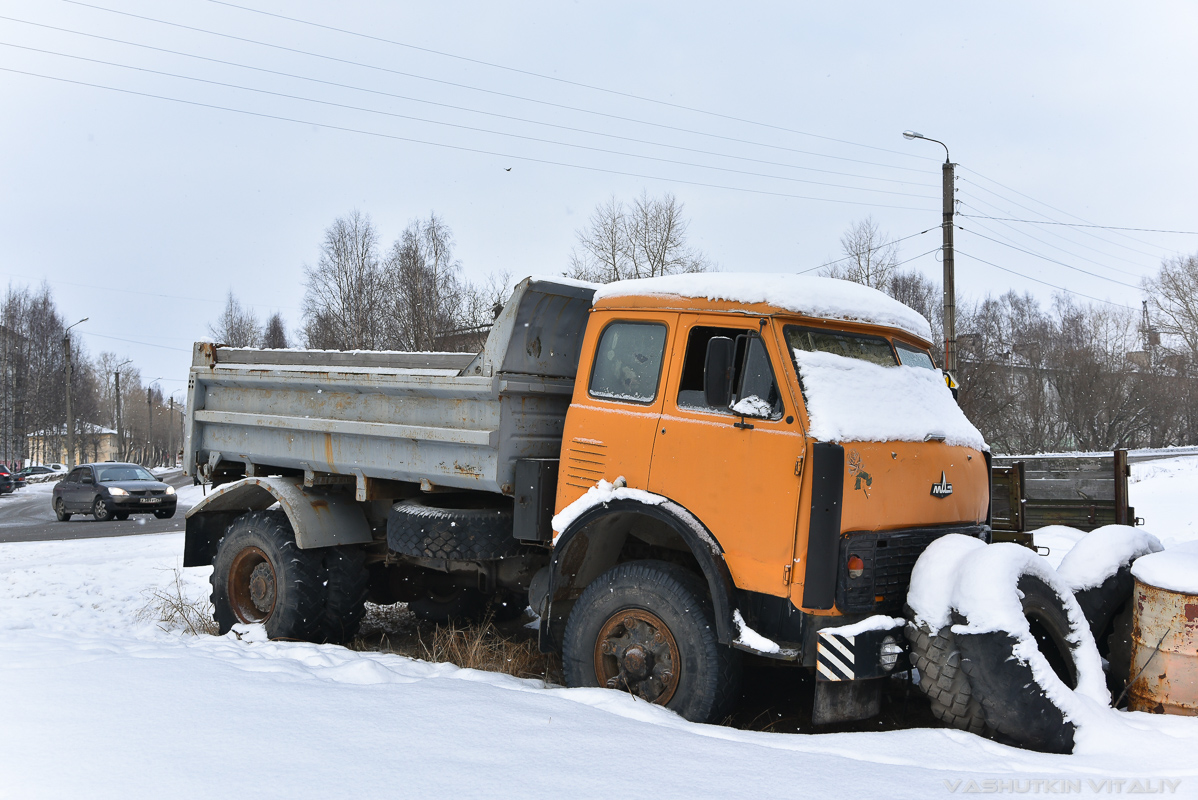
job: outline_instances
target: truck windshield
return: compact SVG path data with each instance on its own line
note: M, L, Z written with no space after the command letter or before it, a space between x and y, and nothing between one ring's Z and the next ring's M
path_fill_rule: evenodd
M929 353L925 351L904 343L896 341L895 344L897 354L902 365L922 368L931 370L936 368Z
M893 366L899 364L889 341L881 337L857 334L824 329L808 328L796 326L786 326L784 332L788 345L791 349L812 352L826 352L850 358L859 359L882 366Z

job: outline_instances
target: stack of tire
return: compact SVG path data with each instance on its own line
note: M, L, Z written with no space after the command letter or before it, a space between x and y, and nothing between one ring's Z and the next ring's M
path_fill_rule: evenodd
M907 635L921 690L928 698L934 715L950 726L1037 751L1072 753L1076 723L1088 701L1105 705L1121 693L1130 669L1131 563L1140 556L1163 549L1154 536L1126 526L1106 526L1083 536L1056 569L1033 550L1011 543L988 545L968 537L952 534L935 541L921 557L913 572L907 610Z

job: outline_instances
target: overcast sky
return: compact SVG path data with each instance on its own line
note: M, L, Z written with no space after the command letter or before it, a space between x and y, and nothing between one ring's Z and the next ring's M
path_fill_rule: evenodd
M388 245L411 219L435 211L451 225L466 275L561 273L579 227L604 198L673 192L687 206L692 240L725 271L796 272L838 258L842 231L869 214L901 247L908 264L939 280L940 146L900 137L909 128L946 142L958 167L959 213L1168 230L1198 230L1198 105L1196 98L1198 12L1192 3L783 3L756 7L725 3L431 3L234 0L241 8L211 0L3 0L0 11L0 277L17 284L48 281L67 321L91 317L79 330L93 356L105 349L130 358L169 393L184 389L191 342L205 334L230 288L264 318L277 309L293 329L300 323L303 265L315 262L324 228L354 208L371 215ZM957 234L959 299L1018 289L1052 301L1051 285L1139 308L1138 280L1171 254L1198 252L1198 236L1073 228L963 217ZM245 10L255 9L350 31L346 33Z

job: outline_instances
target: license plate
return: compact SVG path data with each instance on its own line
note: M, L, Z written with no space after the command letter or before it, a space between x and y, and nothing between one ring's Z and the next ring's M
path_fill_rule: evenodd
M160 498L144 497L140 499L140 503L145 504L152 504L161 502Z

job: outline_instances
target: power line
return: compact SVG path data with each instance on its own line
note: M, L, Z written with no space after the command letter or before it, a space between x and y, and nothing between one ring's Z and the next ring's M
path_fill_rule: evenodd
M785 150L825 158L922 173L926 170L790 148L766 143L726 136L577 107L455 82L299 49L220 32L81 2L77 0L62 0L69 3L110 13L177 28L307 56L421 80L570 111L594 115L679 132L722 139L739 143Z
M1022 235L1074 257L1108 270L1139 279L1143 277L1142 273L1125 270L1113 267L1064 249L1058 246L1012 228L1018 234ZM1016 241L982 223L975 218L970 219L974 219L973 224L982 229L997 236L1004 241L1016 245Z
M934 187L936 185L914 181L849 173L749 157L621 135L478 109L332 81L166 48L0 15L0 19L89 38L283 77L459 111L556 129L659 147L767 165L860 179L916 186ZM819 155L789 148L776 147L782 150L804 154ZM67 54L54 53L68 57L77 57Z
M980 258L956 249L955 253L972 259L1025 279L1056 289L1065 293L1082 297L1099 302L1128 310L1132 310L1131 308L1122 304L1080 293L1021 273Z
M615 175L769 196L870 207L920 211L929 211L933 209L892 205L800 195L657 176L506 153L408 137L257 112L144 92L20 70L0 66L2 71L87 87L100 89L244 115L363 135L503 158Z
M966 167L968 171L983 179L1034 202L1079 221L1089 223L1090 221L1076 215L1053 206L1003 184L976 171ZM1082 228L1081 232L1098 239L1145 255L1157 256L1100 236ZM1028 207L1008 198L1004 198L1018 206L1035 214L1051 219L1047 214ZM1115 231L1118 236L1150 246L1157 246L1152 243ZM970 181L974 185L997 196L1003 197L989 188Z
M128 339L86 331L86 335L118 341L180 352L185 352L190 353L191 349L184 349L158 344Z
M1139 286L1133 285L1091 272L1025 249L1009 243L964 228L958 227L962 231L1029 255L1099 279L1105 280L1125 287L1140 290Z
M962 214L961 216L988 219L999 221L1044 225L1053 225L1080 228L1094 228L1118 231L1131 231L1189 235L1198 235L1198 231L1155 229L1102 225L1082 223L1073 223L1045 220L1032 220Z
M1044 229L1045 233L1069 244L1098 254L1104 257L1113 259L1142 268L1144 259L1131 258L1078 241L1052 229ZM1033 235L1026 230L1018 228L1006 222L999 221L998 224L1020 236L1028 238L1087 261L1117 271L1140 276L1139 272L1133 273L1103 264L1064 248L1050 243ZM965 192L964 196L969 198L969 202L964 200L958 201L961 206L979 211L985 211L974 205L975 202L990 209L1000 210L998 206L974 196L971 192Z
M754 125L803 136L924 160L937 160L914 154L803 131L653 98L562 78L407 43L271 12L220 0L207 0L212 3L331 31L432 54L595 91L746 124Z
M875 251L927 233L933 230L939 229L939 225L935 227L880 244L878 246L870 249ZM800 271L794 274L804 274L836 264L840 262L848 260L854 257L849 255ZM923 256L940 249L939 247L928 252L899 263L894 266L898 266L907 262Z
M934 199L929 196L891 190L875 189L749 171L626 152L459 124L340 103L190 76L65 53L13 44L0 41L0 45L66 58L168 77L321 105L498 136L625 157L659 162L668 164L825 187L924 199Z

